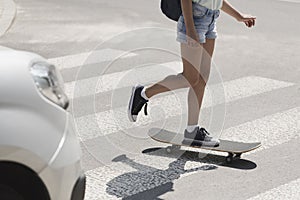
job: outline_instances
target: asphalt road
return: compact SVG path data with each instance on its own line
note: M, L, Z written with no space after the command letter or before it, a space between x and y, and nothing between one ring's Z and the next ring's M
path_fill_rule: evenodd
M227 165L223 163L226 154L202 151L199 158L197 152L181 150L172 154L167 154L162 147L167 146L152 140L146 134L151 127L162 127L172 130L183 130L186 122L186 89L180 90L155 97L149 104L149 116L141 116L136 124L128 123L126 109L132 85L139 83L147 85L166 76L180 71L179 44L175 41L176 31L176 24L163 16L159 9L159 1L133 0L114 1L84 0L42 0L15 0L17 12L16 17L9 29L0 39L0 45L11 48L35 52L47 58L59 68L65 81L65 89L72 101L70 111L74 114L83 149L83 165L88 176L86 199L223 199L300 199L300 193L300 146L300 55L299 0L230 0L234 6L243 12L257 15L257 25L251 30L222 13L218 25L219 36L217 41L212 74L201 114L200 123L211 131L213 135L225 139L247 142L262 141L262 147L243 156L243 160Z

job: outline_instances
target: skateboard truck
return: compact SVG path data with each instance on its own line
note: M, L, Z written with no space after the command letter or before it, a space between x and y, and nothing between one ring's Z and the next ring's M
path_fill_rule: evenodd
M225 160L227 164L233 163L232 162L232 161L237 160L239 160L241 157L242 153L236 153L228 152L228 155Z
M165 150L167 151L165 152L169 154L172 153L173 151L180 150L181 146L179 145L175 145L173 144L172 146L168 146Z
M228 156L225 157L225 162L228 164L232 163L233 161L241 159L241 157L242 153L236 153L228 152ZM165 152L166 150L166 153L170 154L174 152L175 151L180 150L181 146L179 145L174 145L174 144L171 146L166 147ZM200 152L198 155L199 158L202 158L202 154Z

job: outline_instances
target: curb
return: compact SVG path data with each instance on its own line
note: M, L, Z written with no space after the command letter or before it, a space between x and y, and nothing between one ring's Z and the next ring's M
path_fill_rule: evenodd
M2 8L0 11L0 37L1 37L8 31L12 24L16 16L17 11L15 2L12 0L0 0L0 5Z

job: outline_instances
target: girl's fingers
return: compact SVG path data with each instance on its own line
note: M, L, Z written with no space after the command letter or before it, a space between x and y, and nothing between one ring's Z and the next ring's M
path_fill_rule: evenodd
M248 27L251 27L251 21L247 21Z
M192 40L188 40L188 46L193 47L195 47L195 42L191 41Z
M256 16L248 15L244 15L242 19L240 21L244 22L246 26L250 28L250 27L255 26Z
M249 27L251 27L255 25L255 19L246 19L248 20L244 20L244 23Z
M255 26L255 20L253 18L251 21L252 26Z
M188 38L187 41L188 46L195 48L199 46L200 45L199 42L191 38ZM197 40L199 40L198 38Z
M253 25L253 21L251 20L249 20L249 27L252 27Z
M243 20L244 21L252 20L256 20L256 17L244 17Z
M193 46L194 48L198 47L199 44L197 42L193 42Z

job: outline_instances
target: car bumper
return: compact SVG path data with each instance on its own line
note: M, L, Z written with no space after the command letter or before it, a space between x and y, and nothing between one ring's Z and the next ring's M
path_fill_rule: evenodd
M83 199L85 187L85 176L82 169L81 162L81 150L79 142L76 133L73 119L71 115L67 113L68 118L65 131L57 150L48 165L40 174L49 192L51 199L60 200L79 199Z

